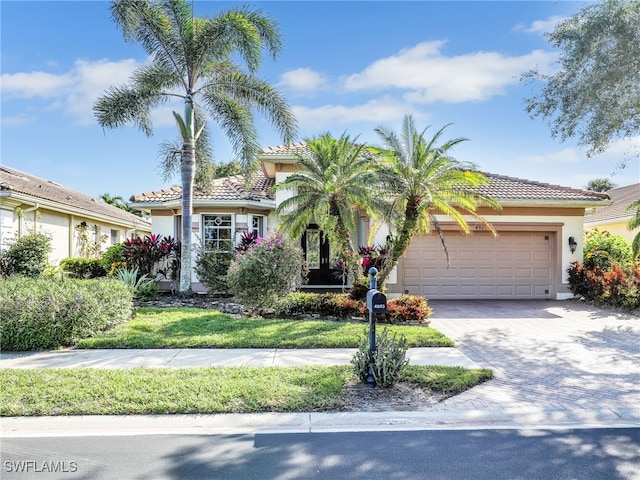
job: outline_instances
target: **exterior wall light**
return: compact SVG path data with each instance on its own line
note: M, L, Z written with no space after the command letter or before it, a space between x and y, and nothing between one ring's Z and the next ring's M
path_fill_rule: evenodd
M571 254L572 253L574 253L576 251L577 247L577 243L574 237L572 235L570 238L569 236L568 242Z

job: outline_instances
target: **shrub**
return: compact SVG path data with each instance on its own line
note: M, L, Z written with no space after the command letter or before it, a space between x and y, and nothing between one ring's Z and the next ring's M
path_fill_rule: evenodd
M350 294L344 294L324 293L326 294L294 292L282 297L277 303L273 312L274 316L285 318L294 318L307 314L345 318L362 317L368 314L365 301L353 299ZM423 296L403 295L395 299L387 300L387 314L378 314L377 319L378 323L393 323L416 322L428 325L432 310Z
M586 299L613 306L631 310L640 308L640 265L636 264L628 268L624 268L616 262L606 269L601 268L598 263L592 258L581 265L577 262L572 262L568 270L569 288L574 295L580 296Z
M389 323L417 322L425 324L430 323L429 318L433 311L428 305L425 297L405 294L397 298L387 301L387 319Z
M44 271L48 264L48 256L51 250L51 237L43 233L32 233L18 238L10 246L7 250L2 252L2 264L1 269L4 275L21 275L29 277L37 277Z
M80 278L89 279L107 276L107 273L100 258L66 258L60 261L60 265L63 271L75 278Z
M167 236L163 237L154 234L141 237L130 238L124 241L122 255L128 269L137 269L140 276L146 275L151 278L155 279L157 274L161 274L166 278L175 279L179 278L180 258L180 242L171 237Z
M108 248L102 255L100 259L102 265L105 271L113 275L112 270L112 268L115 273L114 264L124 263L124 258L123 254L124 250L124 243L117 243Z
M626 267L631 266L633 259L631 243L624 238L624 237L595 229L591 231L586 232L584 236L584 260L585 262L595 257L595 260L601 268L609 268L613 261L617 262Z
M233 258L233 253L225 252L218 250L208 250L200 252L195 262L195 272L199 279L206 288L210 294L226 294L228 291L227 278L226 278L229 266Z
M0 296L3 300L0 304L0 343L5 351L25 351L51 349L74 345L79 339L89 337L126 320L132 316L132 293L126 285L114 279L67 279L14 277L0 280Z
M397 337L397 333L389 336L386 326L381 333L376 334L376 343L375 348L372 353L373 359L370 358L369 345L369 336L365 335L351 361L356 375L364 382L368 380L370 367L376 385L385 388L392 387L397 381L401 373L405 369L409 362L406 358L407 346L407 341L404 335Z
M227 282L230 292L241 301L247 310L259 313L263 313L274 308L279 298L301 286L304 280L305 265L302 250L299 246L278 234L274 234L265 239L260 238L245 253L237 253L235 258L231 262L227 275Z

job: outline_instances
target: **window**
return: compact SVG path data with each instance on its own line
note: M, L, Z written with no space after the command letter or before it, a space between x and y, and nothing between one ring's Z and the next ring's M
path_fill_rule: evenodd
M119 243L119 231L114 229L111 229L110 233L110 237L111 245L115 245L115 244Z
M253 215L251 218L251 231L256 235L262 237L264 237L264 217L262 216Z
M229 252L233 251L233 237L232 233L233 227L233 220L231 215L202 215L203 228L203 236L204 248L210 250L214 249Z

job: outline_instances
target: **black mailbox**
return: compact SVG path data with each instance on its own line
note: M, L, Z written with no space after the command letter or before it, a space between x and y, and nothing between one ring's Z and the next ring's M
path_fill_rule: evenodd
M367 292L366 301L367 309L372 313L385 313L387 310L387 303L386 296L378 290L372 289Z

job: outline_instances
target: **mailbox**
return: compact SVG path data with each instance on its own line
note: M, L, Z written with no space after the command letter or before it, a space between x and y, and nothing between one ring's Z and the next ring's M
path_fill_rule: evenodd
M366 301L367 309L372 313L385 313L387 310L387 303L386 296L378 290L372 289L367 292Z

